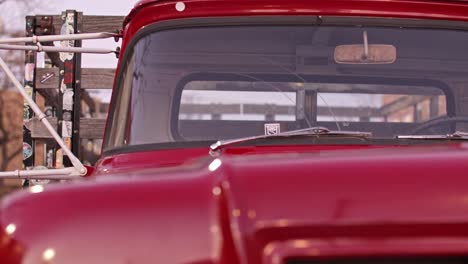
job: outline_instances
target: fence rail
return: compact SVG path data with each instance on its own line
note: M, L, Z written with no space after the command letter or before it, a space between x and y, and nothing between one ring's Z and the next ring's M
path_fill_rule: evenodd
M84 15L80 12L82 19L77 21L83 25L82 29L80 33L87 33L106 32L113 33L119 31L122 27L124 16L106 16L88 15ZM63 15L37 15L36 18L52 18L53 32L53 34L60 34L61 29L63 24L62 21Z
M112 89L113 82L115 74L115 69L103 68L81 68L81 89ZM59 84L59 68L38 68L36 72L36 89L57 89Z

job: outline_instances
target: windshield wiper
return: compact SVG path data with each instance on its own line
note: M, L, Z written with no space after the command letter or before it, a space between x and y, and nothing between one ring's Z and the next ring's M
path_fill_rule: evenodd
M350 137L367 138L372 136L372 133L368 132L346 131L332 131L327 128L323 127L313 127L304 129L294 130L272 135L262 135L250 137L241 138L225 140L220 140L210 146L210 152L214 152L218 151L224 147L229 146L235 144L253 141L261 139L278 138L284 138L300 136L313 136L317 137L326 136Z
M468 133L464 132L461 132L457 131L457 132L449 134L435 135L397 135L396 138L399 139L406 139L427 140L468 140Z

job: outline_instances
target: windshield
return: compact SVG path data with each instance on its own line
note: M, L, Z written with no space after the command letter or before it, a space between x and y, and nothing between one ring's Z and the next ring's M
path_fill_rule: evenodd
M389 138L404 134L443 134L457 131L468 132L468 67L468 33L456 30L377 27L326 26L266 26L218 26L155 31L142 37L134 46L125 66L116 94L105 149L121 146L171 142L210 141L283 132L317 126L339 131L370 131L374 137ZM370 47L371 57L378 53L373 44L387 45L397 51L394 58L379 61L378 57L360 59L353 47ZM354 55L357 61L340 62L336 51L339 46L345 47L346 60Z

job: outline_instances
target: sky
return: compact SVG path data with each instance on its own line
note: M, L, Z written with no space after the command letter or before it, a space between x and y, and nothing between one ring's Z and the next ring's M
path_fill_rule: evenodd
M63 11L67 9L73 9L84 12L84 14L93 15L125 15L129 12L136 2L131 0L80 0L47 0L53 3L53 8L51 11L59 12Z
M52 3L52 7L49 12L58 14L68 9L72 9L83 12L84 15L119 15L123 16L127 15L137 1L125 0L114 0L110 1L104 0L47 0ZM82 57L82 63L83 67L112 68L116 66L117 60L113 54L105 55L91 55L87 54ZM102 47L114 49L120 44L111 39L108 40L85 41L83 46L90 47Z

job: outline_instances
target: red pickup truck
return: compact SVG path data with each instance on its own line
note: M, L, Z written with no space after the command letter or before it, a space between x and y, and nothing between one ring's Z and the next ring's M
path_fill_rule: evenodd
M145 0L138 3L126 18L123 27L123 41L101 158L90 176L82 180L59 184L36 185L8 196L0 203L0 264L32 263L188 263L342 264L346 263L453 264L466 263L468 255L468 120L468 1L370 0L283 0L271 1L209 0L167 1Z

